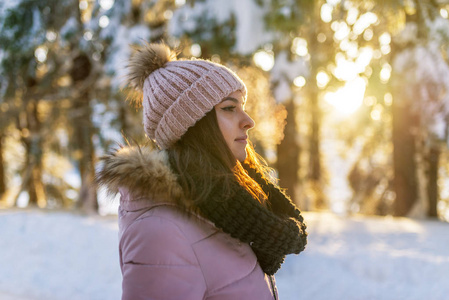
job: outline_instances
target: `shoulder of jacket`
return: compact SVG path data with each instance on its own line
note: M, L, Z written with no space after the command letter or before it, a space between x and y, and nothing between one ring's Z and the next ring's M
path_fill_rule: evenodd
M199 266L197 258L192 248L192 243L189 239L184 230L174 221L164 217L156 216L141 217L132 222L127 228L122 235L119 244L122 262L125 264L129 263L140 265L155 265L178 266Z
M162 203L157 205L140 216L130 224L124 233L122 239L127 235L141 232L146 235L158 236L162 239L172 239L175 235L178 239L183 238L184 243L191 245L217 232L218 230L212 223L190 212L183 211L174 205L166 203Z

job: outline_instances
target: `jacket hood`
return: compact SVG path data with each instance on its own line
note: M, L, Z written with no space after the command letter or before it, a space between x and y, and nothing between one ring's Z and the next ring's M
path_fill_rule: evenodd
M119 149L101 158L102 165L97 173L96 178L98 184L107 188L109 194L117 194L119 190L126 189L131 196L130 200L148 197L162 201L174 202L182 198L182 190L180 186L177 182L176 176L169 167L168 156L165 151L155 150L148 147L130 146L118 148Z

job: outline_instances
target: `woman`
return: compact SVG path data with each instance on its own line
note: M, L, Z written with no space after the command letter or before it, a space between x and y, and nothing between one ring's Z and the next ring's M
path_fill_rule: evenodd
M143 92L143 116L144 130L157 147L124 147L103 158L103 165L97 176L100 184L107 186L110 192L121 192L121 198L119 211L120 263L123 276L123 299L278 299L273 274L280 268L286 254L303 252L306 243L307 235L300 211L267 175L269 170L248 142L248 132L255 124L245 111L246 87L239 77L224 66L203 60L176 60L176 54L164 44L148 44L136 49L129 62L128 85Z

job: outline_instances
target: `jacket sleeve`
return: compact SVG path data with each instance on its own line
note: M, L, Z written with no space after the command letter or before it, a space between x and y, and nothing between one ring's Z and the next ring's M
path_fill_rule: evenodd
M122 282L122 300L159 299L203 299L206 289L205 282L199 265L190 244L180 228L170 220L160 217L152 216L135 221L124 233L120 242L123 281Z

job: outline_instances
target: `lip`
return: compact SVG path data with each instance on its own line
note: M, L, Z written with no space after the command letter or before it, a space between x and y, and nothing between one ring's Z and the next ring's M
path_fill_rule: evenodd
M248 136L241 136L243 137L236 138L235 141L241 143L247 143Z

